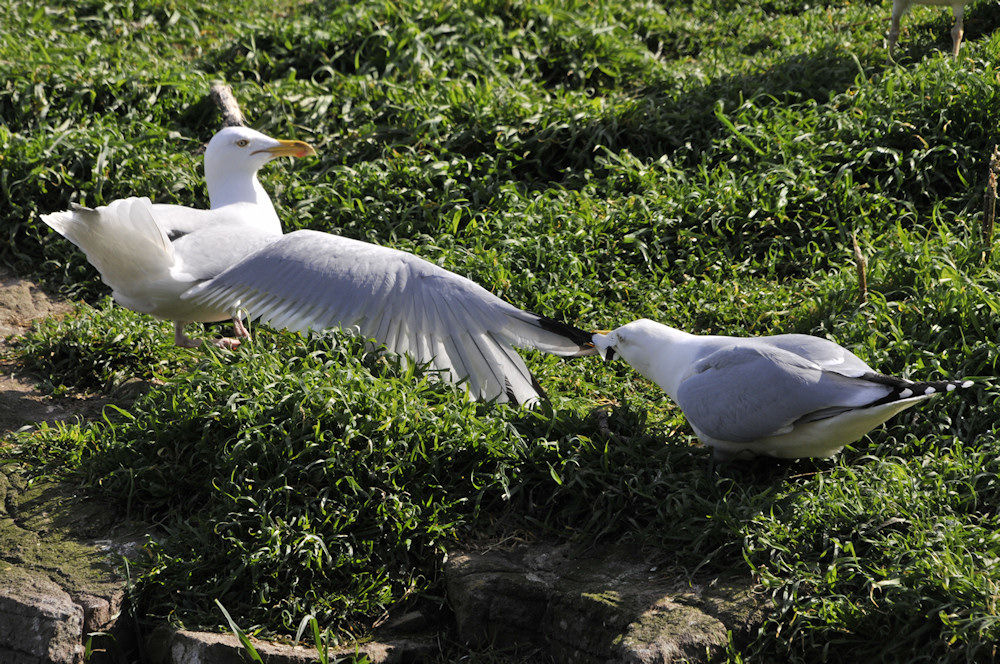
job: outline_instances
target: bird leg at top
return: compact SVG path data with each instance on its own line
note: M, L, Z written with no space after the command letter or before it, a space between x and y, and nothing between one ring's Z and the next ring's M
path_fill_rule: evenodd
M902 3L894 2L891 14L890 23L890 27L888 35L887 60L886 64L891 65L894 60L894 51L899 38L900 28L900 21L905 7Z
M955 23L951 31L953 42L953 57L958 58L961 45L964 34L964 5L955 5L953 8Z
M213 342L216 346L230 350L234 350L241 345L241 340L250 340L250 334L246 326L242 323L239 313L232 316L235 338L231 337L224 337L217 339Z
M935 0L894 0L890 20L890 27L888 35L888 48L887 65L891 65L894 61L894 50L897 44L900 32L900 20L913 4L942 5L949 3ZM964 3L959 0L952 4L952 10L955 21L951 34L953 41L953 58L958 58L964 34Z
M243 323L238 313L232 317L234 332L237 338L249 341L251 336L249 331Z

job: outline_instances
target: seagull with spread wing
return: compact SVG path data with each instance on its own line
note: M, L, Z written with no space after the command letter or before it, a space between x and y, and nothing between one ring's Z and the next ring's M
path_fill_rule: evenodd
M203 159L211 209L152 203L148 198L125 198L93 209L73 204L70 210L41 216L43 221L80 248L111 290L116 301L127 308L174 322L175 344L191 348L200 344L186 335L184 329L187 322L216 322L232 317L238 338L248 336L239 316L224 307L199 306L180 297L194 286L214 276L282 235L281 224L269 197L257 178L257 171L272 159L284 156L302 157L316 152L309 144L300 141L278 140L246 127L227 127L219 131L207 145ZM221 339L215 343L231 348L239 344L238 339Z
M269 198L257 180L256 171L275 156L313 154L313 148L302 142L277 141L247 128L231 127L221 130L209 144L205 155L206 175L211 201L211 210L152 204L147 198L122 199L92 210L76 206L72 210L43 216L43 220L82 249L123 306L175 321L175 339L179 345L197 345L183 334L184 322L233 319L238 337L248 335L240 319L243 313L275 327L296 331L342 327L378 342L390 351L430 367L455 382L462 382L473 399L535 403L543 393L514 346L572 357L596 353L589 333L562 322L518 309L469 280L409 253L317 231L301 230L284 234Z

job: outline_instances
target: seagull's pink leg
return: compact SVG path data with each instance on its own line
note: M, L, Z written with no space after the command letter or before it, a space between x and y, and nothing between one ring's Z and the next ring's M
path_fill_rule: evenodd
M234 328L235 338L227 337L220 338L214 342L217 346L231 350L235 349L241 345L241 339L250 341L250 334L238 315L232 318Z
M174 321L174 341L175 345L187 348L193 348L199 346L201 343L190 338L185 334L184 329L187 321Z
M911 3L909 0L894 0L891 12L890 25L888 36L888 48L887 65L891 65L893 61L894 50L898 41L900 30L900 21L902 16L907 10Z
M964 15L964 4L953 5L953 12L955 19L955 23L952 29L951 34L953 38L953 57L958 58L962 41L964 34L964 25L963 21Z
M245 339L249 340L250 336L249 332L240 320L234 317L233 321L235 330L236 338L223 337L210 342L221 348L232 350L240 346L241 342L240 339ZM178 346L188 348L194 348L200 346L203 342L192 339L185 334L184 329L186 325L186 321L174 321L174 343Z
M237 337L240 338L250 340L250 333L243 323L239 316L234 316L232 320L233 320L234 330Z

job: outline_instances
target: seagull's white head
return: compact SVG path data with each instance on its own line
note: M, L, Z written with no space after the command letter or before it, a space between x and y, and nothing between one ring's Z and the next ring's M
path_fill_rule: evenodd
M310 145L301 141L275 139L247 127L225 127L210 140L204 155L205 175L212 209L235 203L251 203L271 206L270 199L259 183L256 176L258 170L271 160L283 156L301 157L317 154Z
M617 355L634 365L633 358L639 355L646 355L663 343L656 340L665 336L673 329L647 319L640 319L604 333L594 333L593 342L600 354L606 361L610 361Z
M595 333L592 341L604 360L610 360L619 355L638 372L657 383L670 394L676 377L680 376L688 354L687 341L695 339L692 335L668 326L646 319L639 319L606 333Z

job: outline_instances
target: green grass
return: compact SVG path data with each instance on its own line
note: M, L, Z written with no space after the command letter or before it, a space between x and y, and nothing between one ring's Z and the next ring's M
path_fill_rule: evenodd
M738 334L801 332L831 337L883 371L919 378L996 376L1000 323L997 259L980 237L988 159L999 141L1000 11L986 2L969 5L961 58L950 59L950 13L919 6L905 19L897 66L884 67L889 3L472 1L222 2L127 0L34 3L12 0L0 21L0 229L0 261L82 302L75 314L39 324L13 352L53 392L106 391L136 376L151 388L129 409L108 409L104 418L11 435L4 443L7 455L102 492L128 512L160 526L134 590L139 612L151 618L228 630L216 602L248 633L293 636L309 615L335 640L363 636L385 612L410 603L441 605L441 561L449 547L523 530L589 543L626 539L645 544L690 572L736 572L756 582L771 608L762 629L731 661L872 661L983 661L997 641L999 393L991 380L900 415L832 460L734 465L713 470L678 409L624 364L527 355L552 402L536 412L474 404L419 369L404 369L335 334L308 339L259 330L252 345L235 353L173 349L168 325L109 305L106 288L79 253L37 219L74 201L92 205L135 194L188 205L207 205L197 149L219 126L206 91L216 79L230 83L252 125L276 136L307 139L319 148L318 158L272 164L261 174L287 229L314 228L405 249L475 280L518 306L598 330L644 316L696 332ZM860 304L851 242L854 233L868 261L868 301Z

